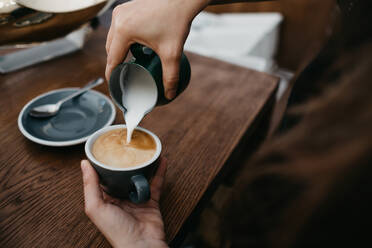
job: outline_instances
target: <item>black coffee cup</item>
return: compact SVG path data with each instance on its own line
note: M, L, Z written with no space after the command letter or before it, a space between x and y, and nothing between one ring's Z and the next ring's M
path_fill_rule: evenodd
M154 174L158 166L160 154L162 149L160 139L152 132L140 127L135 129L149 134L154 139L156 146L156 152L152 159L140 165L126 168L119 168L111 167L96 160L91 151L94 143L98 137L111 130L126 128L126 125L113 125L101 129L90 136L85 145L85 152L88 159L98 174L100 179L100 182L105 192L116 198L123 199L129 199L134 203L143 203L148 201L151 195L149 181Z

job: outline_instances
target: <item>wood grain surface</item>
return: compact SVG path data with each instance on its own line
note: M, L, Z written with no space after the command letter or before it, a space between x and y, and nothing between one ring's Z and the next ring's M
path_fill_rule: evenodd
M79 163L84 157L83 144L64 148L55 148L38 145L24 138L17 127L17 117L23 106L34 97L51 90L66 87L80 87L93 78L104 75L106 56L104 47L107 30L99 29L90 40L82 51L55 60L6 75L0 75L0 242L0 247L110 247L108 243L84 213L81 173ZM172 103L158 108L146 116L141 125L157 134L160 138L164 147L163 156L167 157L169 162L161 204L161 210L164 218L167 238L169 242L173 241L186 221L195 210L198 203L226 163L246 134L254 132L257 125L253 125L272 102L277 85L277 79L271 76L193 54L188 54L192 68L192 78L188 89ZM115 123L123 123L122 113L118 112ZM106 84L96 89L108 95Z

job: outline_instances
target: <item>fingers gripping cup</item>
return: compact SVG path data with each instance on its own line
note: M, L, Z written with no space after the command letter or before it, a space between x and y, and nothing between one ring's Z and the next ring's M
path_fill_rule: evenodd
M92 164L99 176L101 184L105 192L114 197L122 199L129 199L135 203L142 203L147 202L150 198L150 188L149 181L152 177L158 165L160 155L162 147L159 138L151 132L143 128L137 127L133 134L131 144L126 144L126 125L114 125L102 129L90 136L85 145L85 152L88 159Z

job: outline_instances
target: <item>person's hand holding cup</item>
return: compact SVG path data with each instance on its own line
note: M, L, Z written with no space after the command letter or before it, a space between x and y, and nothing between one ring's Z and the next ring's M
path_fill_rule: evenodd
M83 175L85 207L85 211L88 216L114 247L167 247L165 240L164 226L159 206L159 200L166 170L166 162L164 158L160 158L161 144L157 136L149 131L138 127L134 132L131 144L125 144L126 131L125 125L109 126L98 131L89 138L85 147L86 154L90 162L84 159L81 164ZM156 168L158 168L154 177L151 176ZM147 183L151 179L151 187Z

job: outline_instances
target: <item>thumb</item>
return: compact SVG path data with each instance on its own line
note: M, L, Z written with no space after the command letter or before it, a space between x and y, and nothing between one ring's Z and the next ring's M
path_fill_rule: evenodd
M103 195L99 185L99 181L97 173L95 171L87 160L83 160L81 163L81 167L83 176L84 191L85 209L86 214L90 217L92 217L96 215L98 209L103 203Z
M173 99L176 95L179 80L180 58L181 54L180 52L170 56L162 57L161 56L162 67L163 77L164 91L165 97L169 100Z

